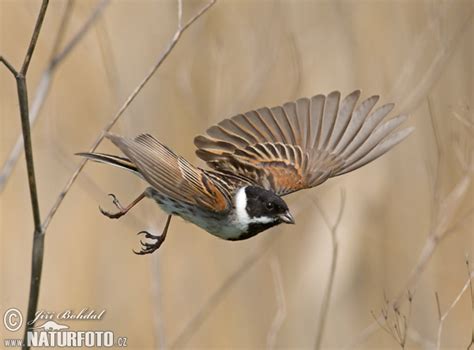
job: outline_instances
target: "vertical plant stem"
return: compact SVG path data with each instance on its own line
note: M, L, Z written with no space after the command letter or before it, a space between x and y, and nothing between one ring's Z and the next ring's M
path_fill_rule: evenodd
M44 19L46 12L48 6L49 0L43 0L35 25L27 52L25 56L23 64L20 72L22 75L26 75L31 61L32 56L34 52Z
M36 313L38 301L44 251L44 237L40 214L38 194L34 166L30 125L29 116L27 84L26 83L26 76L37 42L48 6L49 0L43 0L40 9L26 54L20 71L18 73L11 64L4 57L0 60L12 73L16 79L22 130L24 143L27 172L34 224L34 234L32 256L32 268L31 273L29 302L27 314L27 322L25 328L23 349L29 349L27 342L27 332L29 322L34 319Z
M20 72L17 76L17 87L20 110L23 137L27 170L35 229L34 230L32 257L32 264L30 284L29 300L23 342L22 349L30 349L27 342L28 326L34 320L37 309L40 289L44 252L44 233L41 222L37 188L34 166L29 114L29 105L26 80L26 76L44 19L48 5L49 0L43 0L37 19L30 43Z
M337 232L341 221L345 206L345 191L344 188L341 192L341 200L338 215L334 224L331 225L326 215L316 200L314 202L321 214L325 223L330 231L332 248L332 255L329 275L321 306L321 310L319 314L319 320L316 332L316 338L314 348L317 350L321 348L327 318L329 309L332 292L335 278L338 256L339 244L338 246Z
M41 231L41 222L39 206L37 189L33 157L33 153L29 120L28 97L26 82L25 77L22 73L19 73L16 78L17 82L17 88L21 120L22 131L24 142L26 164L27 168L27 172L33 216L36 235L38 231Z

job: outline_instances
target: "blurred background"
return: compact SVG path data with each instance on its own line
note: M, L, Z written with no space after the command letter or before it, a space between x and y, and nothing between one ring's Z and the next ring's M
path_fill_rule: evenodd
M194 154L193 137L223 118L258 107L276 105L300 97L339 90L345 95L360 88L364 98L378 93L382 102L396 102L396 113L406 113L416 132L384 157L346 176L332 179L319 187L285 197L296 218L297 226L282 225L246 241L227 243L180 219L173 219L166 243L153 255L137 256L131 251L140 247L136 233L143 230L159 233L166 217L154 203L146 200L118 221L101 216L97 206L113 209L108 193L114 193L125 204L140 194L146 184L127 172L97 164L87 164L48 227L45 240L45 255L39 309L56 312L86 308L107 311L102 321L69 321L71 329L112 330L116 336L127 336L129 349L184 348L284 348L301 349L314 348L332 257L331 234L320 210L333 226L341 206L341 191L345 192L345 205L337 231L338 249L337 266L322 343L322 348L395 349L401 345L373 322L386 305L384 299L402 301L401 314L407 318L407 348L418 349L435 348L439 322L436 294L443 314L467 282L466 255L472 261L474 255L472 161L474 126L473 112L474 8L473 1L264 1L220 0L188 29L163 64L112 130L128 137L147 131L192 162L204 166ZM102 7L88 31L56 67L32 133L41 212L43 220L80 161L73 153L87 150L168 45L177 27L177 1L114 0ZM33 222L23 153L0 193L0 313L13 306L26 313L30 277ZM30 101L45 88L40 83L60 32L59 50L63 49L100 5L96 0L67 1L51 0L27 78ZM41 1L0 0L0 53L18 68L24 57ZM0 165L6 162L21 131L15 82L9 71L0 67ZM446 318L441 339L441 349L465 349L471 340L473 313L469 288ZM207 2L183 0L183 19L191 19ZM21 337L22 332L12 333L0 326L0 338ZM100 152L118 152L106 140L99 148ZM410 312L406 298L407 289L413 296ZM432 239L434 233L444 238Z

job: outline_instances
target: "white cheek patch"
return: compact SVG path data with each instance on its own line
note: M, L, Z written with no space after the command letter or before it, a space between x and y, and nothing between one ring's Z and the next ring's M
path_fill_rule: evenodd
M247 226L250 222L251 221L246 209L247 203L247 197L245 191L245 187L244 187L239 190L238 191L235 198L235 202L237 218L238 222L243 225Z

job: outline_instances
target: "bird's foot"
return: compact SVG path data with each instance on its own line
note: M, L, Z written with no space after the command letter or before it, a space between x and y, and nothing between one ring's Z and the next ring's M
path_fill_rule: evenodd
M172 215L168 215L168 217L164 228L161 235L153 235L146 231L142 231L138 233L138 235L143 234L144 234L146 239L152 239L157 241L153 243L150 243L141 241L140 242L142 246L140 251L138 252L134 250L133 252L138 255L144 255L153 253L155 251L160 248L166 237L169 227L171 221Z
M141 231L136 235L144 234L146 239L151 239L156 240L155 242L151 243L145 242L141 240L140 239L141 246L142 244L141 250L137 252L137 251L133 250L134 254L141 255L150 254L157 250L161 246L165 239L166 235L166 233L164 233L160 235L153 235L146 231Z
M128 212L129 211L125 208L123 208L123 207L117 198L114 194L109 194L109 195L112 199L112 201L115 206L115 207L119 209L119 211L114 213L109 212L103 209L99 206L99 208L102 214L108 217L113 219L117 219L119 218Z

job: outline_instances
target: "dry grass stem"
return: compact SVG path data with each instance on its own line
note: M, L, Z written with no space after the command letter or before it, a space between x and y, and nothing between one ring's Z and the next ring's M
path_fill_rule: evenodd
M187 343L198 330L218 304L219 304L232 287L238 281L259 261L263 258L270 248L274 246L281 236L279 235L272 237L268 241L246 257L239 267L223 281L223 282L216 290L190 319L179 334L171 343L170 348L184 348Z
M282 326L287 314L286 300L285 295L282 279L281 268L278 258L274 256L271 257L270 263L275 289L275 293L277 304L277 311L267 335L267 340L266 349L275 349L276 340L278 333Z
M74 2L69 0L66 4L63 16L54 41L50 59L48 65L41 75L33 101L32 101L29 115L31 127L34 127L43 106L49 94L54 76L57 69L64 60L78 44L85 35L102 12L105 7L109 2L109 0L102 0L96 7L88 18L77 32L60 52L59 48L62 42L67 29L72 12ZM19 135L0 171L0 193L3 192L23 150L23 136Z
M436 293L436 298L438 310L440 316L438 328L437 335L436 349L439 350L441 347L441 339L444 323L446 319L450 313L458 303L465 292L470 287L472 291L472 280L474 277L474 271L469 271L469 278L465 283L461 290L456 297L443 314L441 314L441 307L439 301L438 295ZM468 349L473 345L472 339L471 342L467 348ZM472 297L472 292L471 295Z
M321 347L327 317L329 309L330 300L332 292L335 277L338 255L338 248L337 231L341 221L345 206L346 199L345 190L341 189L341 196L339 210L337 217L333 225L330 224L328 217L318 202L316 198L313 197L313 202L320 213L331 235L332 253L330 271L322 302L321 309L319 316L318 326L316 333L315 349L320 349Z
M466 261L468 276L470 277L469 280L470 297L471 305L471 317L472 327L471 336L471 340L466 350L470 350L471 348L474 344L474 291L472 282L473 276L473 271L470 266L469 258L467 257L466 256Z
M200 328L207 318L224 297L231 289L235 283L241 279L260 259L264 257L267 252L279 241L282 236L281 234L270 238L266 243L261 246L248 256L234 272L228 276L216 290L207 300L188 322L180 333L171 343L171 348L177 348L184 347L191 338ZM299 207L293 212L297 215L302 208L303 207Z
M35 227L29 304L28 308L27 321L32 321L37 309L44 251L44 233L67 193L87 161L83 161L73 174L48 214L43 224L41 224L32 153L29 111L25 76L28 70L46 12L48 1L43 0L27 52L22 66L19 72L1 55L0 60L15 77L17 81L18 91L26 160ZM171 52L179 40L183 32L212 6L216 2L213 0L205 6L183 26L179 22L178 29L167 47L142 81L132 93L119 111L102 131L91 149L92 152L100 143L104 137L105 133L111 129L123 113ZM35 115L37 116L46 97L50 84L52 71L73 48L80 40L97 17L108 1L103 0L98 6L89 19L67 46L50 61L49 68L45 72L37 94L38 98L36 104ZM66 26L71 8L68 4L61 26ZM53 46L53 52L58 49L63 33L59 33ZM27 335L27 327L25 327L25 340ZM24 348L28 348L25 341Z
M408 322L411 314L413 295L409 292L407 292L407 298L409 302L408 306L408 310L406 314L403 314L398 307L397 307L392 303L384 296L384 306L382 307L381 314L383 318L381 322L374 312L371 312L376 322L382 330L383 330L388 334L400 345L401 349L405 349L408 333Z
M22 349L30 349L27 340L27 333L30 325L31 328L36 312L38 303L44 254L44 230L41 224L40 212L32 144L29 114L29 105L26 78L28 70L38 39L45 17L49 2L48 0L43 0L38 14L32 35L21 69L17 72L13 66L4 58L0 56L0 62L3 62L14 76L16 80L20 113L22 132L24 142L25 156L33 218L34 222L34 227L31 268L30 288L27 314Z
M461 206L468 192L472 179L474 163L472 157L469 157L471 164L461 164L465 172L464 174L450 192L443 197L441 191L439 181L440 166L442 155L437 127L431 113L430 113L434 136L436 141L437 153L437 169L434 184L432 203L434 213L428 235L417 262L409 275L405 284L396 298L391 302L389 306L399 309L402 303L406 301L405 292L407 290L415 291L419 282L421 276L441 241L459 229L474 212L472 208L462 215L458 215ZM348 345L348 348L352 348L362 343L375 332L384 321L383 315L379 315L374 322L367 327Z
M182 28L178 28L169 44L149 70L145 76L135 89L132 92L116 114L103 129L90 148L88 152L94 152L104 138L107 132L110 131L123 114L128 107L148 82L157 70L169 55L178 42L184 32L217 1L213 0L206 5L195 15L189 20L186 23ZM51 221L71 187L87 162L87 158L84 158L69 179L53 205L42 226L46 229L49 225Z

